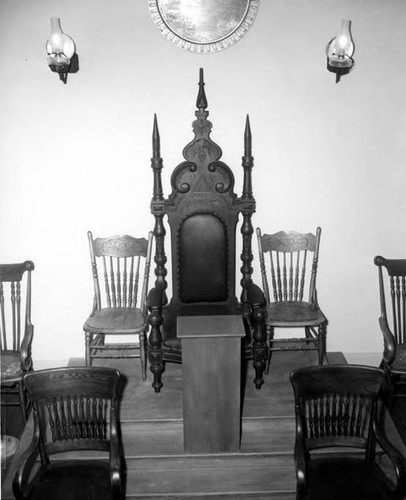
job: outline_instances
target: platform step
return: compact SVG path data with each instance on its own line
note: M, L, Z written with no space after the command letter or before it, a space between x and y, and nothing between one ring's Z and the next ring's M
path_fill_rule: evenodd
M241 453L222 455L185 455L177 457L170 456L152 457L148 458L142 457L127 459L127 498L263 498L294 498L294 492L291 485L295 485L295 475L293 458L292 454L256 453Z
M183 455L183 423L181 419L172 420L138 421L121 421L121 428L125 456L140 456L169 455ZM284 417L262 418L243 418L242 425L241 453L262 453L270 451L277 453L292 453L294 445L295 419L291 416Z

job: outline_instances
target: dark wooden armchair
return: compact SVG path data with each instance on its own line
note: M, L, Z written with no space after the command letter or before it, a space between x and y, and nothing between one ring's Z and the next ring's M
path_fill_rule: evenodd
M383 356L381 366L386 371L391 383L388 400L390 406L392 406L395 397L401 397L406 398L406 259L386 259L380 256L374 258L374 263L378 266L380 302L381 312L379 320L379 324L383 335L384 347ZM389 310L387 311L387 301Z
M43 500L47 499L70 500L105 499L124 500L122 445L118 430L117 397L120 375L116 369L97 367L56 368L55 369L33 372L25 376L24 381L33 406L34 429L31 443L20 458L13 482L13 491L17 499Z
M33 364L31 354L31 350L34 328L31 322L31 273L34 269L34 264L30 260L21 263L0 265L0 337L1 359L1 404L6 406L11 405L20 405L23 422L26 422L28 403L22 381L24 374L32 370Z
M178 165L172 173L171 182L172 191L168 198L164 199L161 179L162 161L160 154L160 140L156 117L154 122L152 167L154 175L153 197L150 209L155 218L154 234L156 243L155 264L156 282L148 297L151 329L149 339L149 352L150 368L154 376L153 386L156 392L160 391L162 384L161 378L165 362L182 362L181 340L177 338L177 316L231 315L240 314L244 320L247 334L243 344L243 351L247 358L253 358L256 371L255 384L259 388L263 382L263 373L267 359L265 338L262 328L264 298L262 292L252 281L252 258L251 242L253 230L251 219L255 209L255 202L252 192L251 171L254 163L251 154L251 134L248 116L245 131L245 148L242 163L244 171L243 195L239 198L234 192L234 176L230 168L220 160L223 151L209 137L212 125L207 119L208 114L202 69L200 75L196 117L193 126L195 137L183 150L184 161ZM172 263L172 298L168 304L166 293L166 257L164 245L166 230L164 224L165 215L169 221ZM240 213L242 217L241 231L242 235L241 302L236 297L235 289L236 273L236 230Z
M321 230L319 226L314 233L301 233L293 231L286 232L282 231L272 234L262 234L261 229L257 227L257 234L260 265L263 285L266 301L266 313L265 324L269 353L268 357L267 372L269 369L272 352L280 350L316 350L318 354L318 362L322 365L326 352L326 339L327 319L320 308L318 303L316 282L317 276ZM305 334L287 337L275 337L275 329L298 329Z
M402 499L406 492L406 457L404 444L396 433L389 414L379 397L385 381L385 373L380 369L371 367L352 365L326 365L296 369L290 374L295 396L296 426L295 457L297 488L297 500L377 500Z

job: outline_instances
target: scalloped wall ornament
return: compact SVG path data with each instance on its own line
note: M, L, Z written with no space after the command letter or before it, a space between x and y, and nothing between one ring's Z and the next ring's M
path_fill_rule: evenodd
M231 46L241 39L251 26L256 16L259 6L259 0L148 0L150 13L153 21L162 34L174 44L191 52L203 54L217 52Z

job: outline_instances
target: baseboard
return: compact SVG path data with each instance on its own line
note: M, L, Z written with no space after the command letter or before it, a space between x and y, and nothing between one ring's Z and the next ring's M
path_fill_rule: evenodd
M34 370L38 370L54 368L63 367L67 367L69 362L69 359L61 359L59 360L34 360Z
M344 353L345 358L349 364L358 364L370 366L379 366L381 362L382 358L382 353L374 353Z

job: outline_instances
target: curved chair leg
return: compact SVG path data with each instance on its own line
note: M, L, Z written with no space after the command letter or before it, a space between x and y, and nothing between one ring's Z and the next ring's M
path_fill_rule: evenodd
M319 365L322 365L324 361L326 354L326 337L327 323L325 322L318 326L318 361Z

